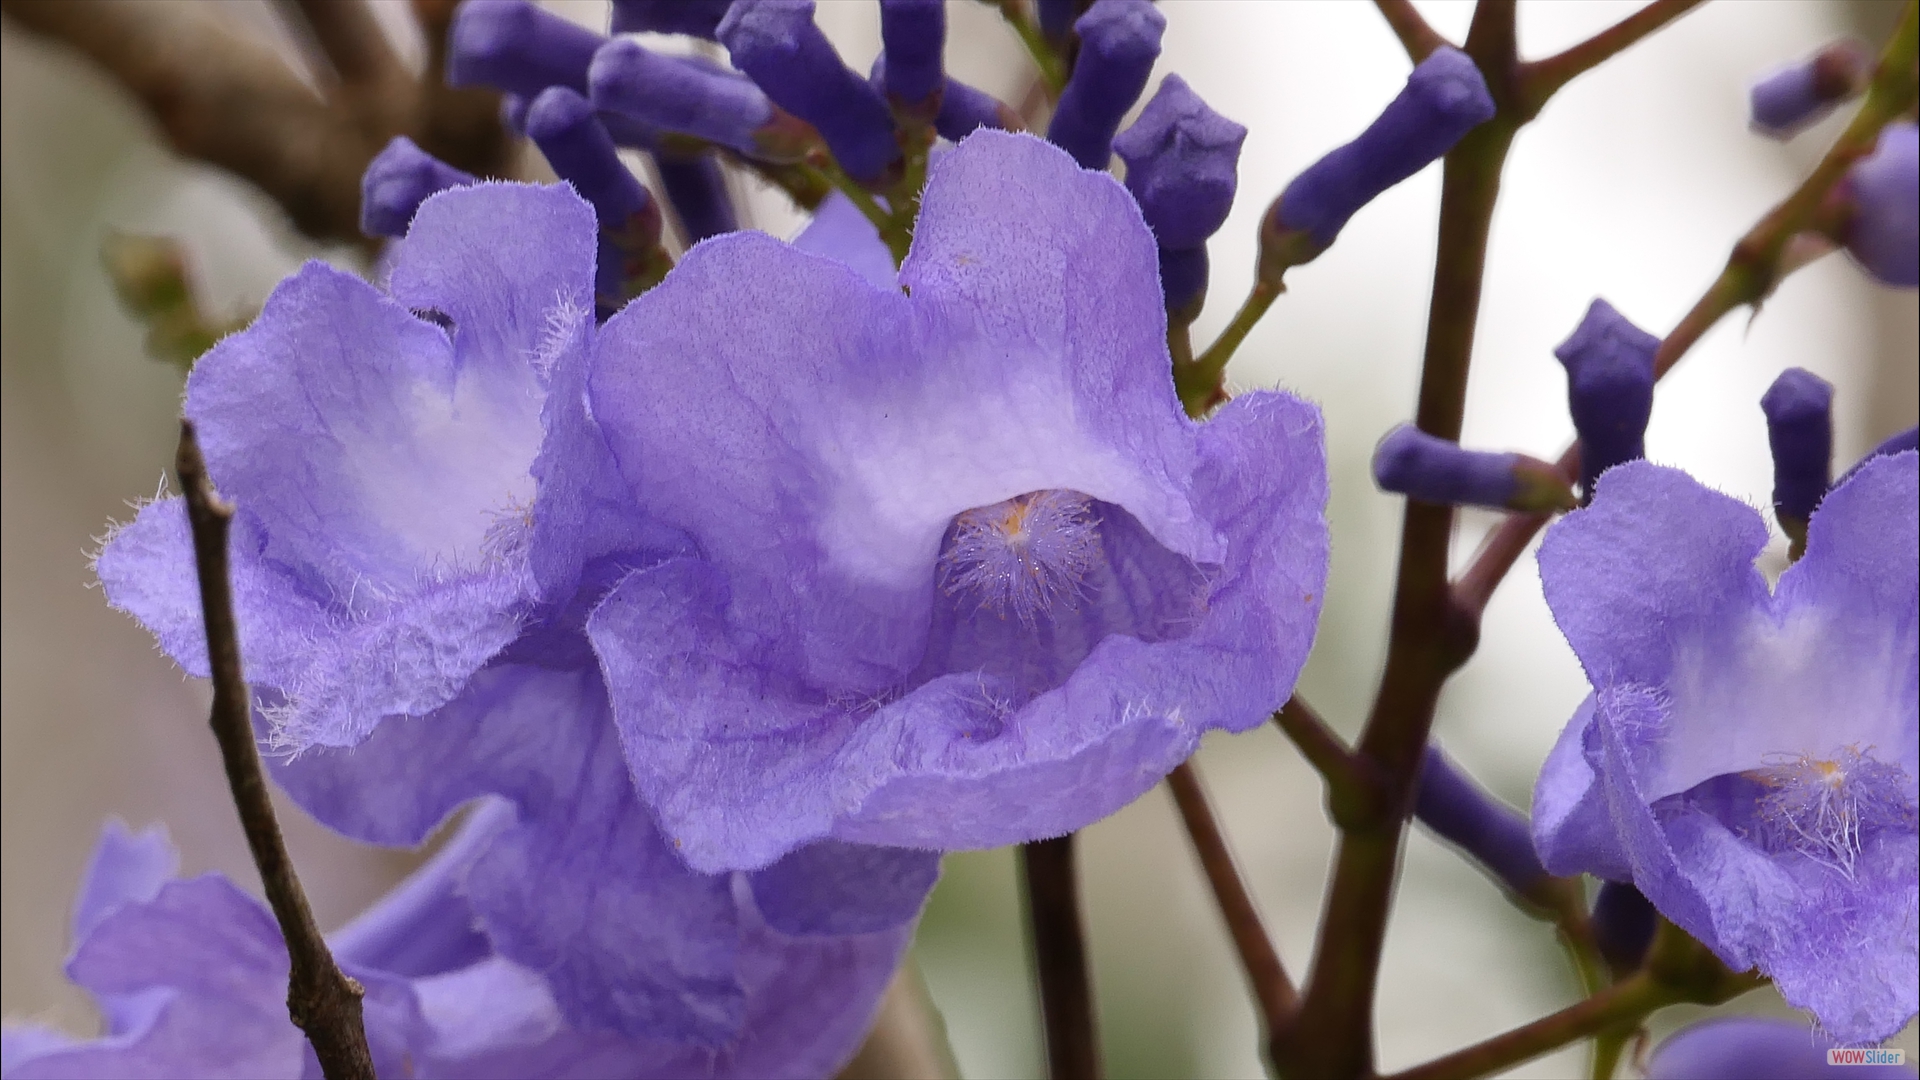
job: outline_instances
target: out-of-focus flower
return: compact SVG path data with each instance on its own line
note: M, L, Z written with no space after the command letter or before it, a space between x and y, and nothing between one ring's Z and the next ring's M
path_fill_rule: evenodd
M1247 394L1203 425L1186 419L1173 392L1151 238L1125 189L1032 137L980 131L934 165L909 258L899 272L862 276L754 233L707 243L604 329L591 382L594 411L644 512L687 532L698 556L670 559L627 577L588 622L637 784L690 864L705 870L758 867L818 838L935 849L983 847L1062 834L1127 804L1192 752L1205 730L1251 728L1287 699L1310 643L1326 571L1325 477L1318 411L1284 393Z
M1466 134L1495 115L1496 107L1479 71L1467 54L1443 45L1415 67L1402 91L1355 140L1329 153L1290 182L1270 213L1279 230L1305 232L1318 250L1330 245L1352 215L1374 198L1448 152Z
M1574 333L1553 351L1567 371L1569 410L1581 442L1581 488L1590 499L1597 478L1615 465L1644 457L1644 435L1650 419L1659 339L1641 330L1602 299L1594 300Z
M1772 593L1754 562L1769 536L1759 513L1672 470L1636 461L1603 475L1594 502L1551 528L1539 556L1546 599L1595 688L1547 759L1534 795L1535 840L1548 869L1631 882L1663 913L1737 970L1758 966L1794 1005L1810 1010L1832 1037L1851 1043L1885 1038L1914 1016L1916 1007L1916 743L1920 736L1916 707L1916 555L1920 460L1911 452L1874 460L1829 493L1811 518L1805 555L1782 575Z
M945 85L943 58L945 35L944 0L880 0L881 34L884 53L891 58L882 90L907 109L924 108Z
M723 1047L582 1029L566 1021L545 978L493 952L467 899L467 878L515 813L506 803L477 805L455 838L397 888L328 941L341 968L365 986L364 1023L378 1074L422 1078L619 1076L745 1078L828 1076L852 1054L911 931L905 928L874 933L787 935L766 924L743 881L720 893L720 903L737 917L744 1022ZM92 993L107 1022L104 1036L81 1041L44 1028L8 1028L5 1071L9 1080L159 1076L294 1078L319 1075L318 1063L285 1009L289 959L268 909L217 874L170 882L175 857L157 828L136 838L111 823L95 855L76 907L71 977ZM668 858L656 862L666 874L691 875Z
M1695 1023L1671 1035L1654 1050L1646 1065L1647 1080L1815 1080L1819 1078L1875 1080L1911 1080L1916 1074L1911 1067L1888 1064L1828 1065L1825 1051L1834 1044L1800 1023L1762 1017L1723 1017Z
M729 880L691 875L658 837L627 776L584 625L586 614L619 576L682 549L683 540L638 515L585 401L595 226L592 210L568 189L486 183L429 198L394 257L389 294L315 263L281 285L253 326L208 353L189 380L185 413L196 422L215 485L238 505L231 556L244 663L275 741L298 755L275 766L281 782L315 817L358 840L414 845L466 800L504 796L518 812L467 878L468 897L501 956L542 972L571 1024L716 1048L736 1039L747 1014L740 922ZM107 543L97 567L111 602L139 618L190 673L207 671L191 543L179 499L150 505ZM865 853L882 868L853 891L861 933L910 924L936 869L925 853ZM805 927L814 915L791 916L778 894L759 894L757 908L775 927ZM794 859L848 857L802 851Z
M1863 92L1874 69L1874 57L1864 44L1852 39L1840 39L1810 57L1778 69L1756 81L1750 90L1751 124L1756 131L1776 139L1786 140L1828 115L1839 104Z
M1086 169L1104 170L1109 166L1113 140L1120 123L1144 89L1160 50L1166 19L1149 0L1098 0L1073 24L1080 43L1075 67L1056 105L1046 136Z
M486 85L531 99L550 86L564 86L585 95L588 66L605 38L527 0L464 0L457 10L450 30L447 77L450 85Z
M1920 130L1911 120L1890 124L1882 131L1875 151L1849 169L1845 183L1852 210L1843 234L1846 249L1869 275L1886 285L1908 288L1920 285Z

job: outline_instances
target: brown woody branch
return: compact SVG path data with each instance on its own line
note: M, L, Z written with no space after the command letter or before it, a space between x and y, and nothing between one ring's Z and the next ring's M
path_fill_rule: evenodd
M255 741L249 694L243 675L228 573L228 532L234 509L214 492L191 422L183 420L175 466L191 525L214 696L209 722L219 745L232 796L267 897L289 950L290 966L287 1004L291 1020L307 1034L327 1080L372 1080L374 1073L362 1023L361 986L340 971L321 935L287 851L270 800Z
M368 162L395 135L407 134L429 152L480 176L504 174L509 145L497 117L497 97L486 91L446 89L438 60L453 5L443 0L416 0L415 13L430 44L429 68L418 81L405 74L362 0L301 0L297 7L337 77L317 94L270 45L237 31L220 14L221 5L174 0L0 0L0 8L17 25L70 46L93 60L140 101L177 153L221 167L255 184L284 208L298 229L317 240L365 242L359 230L360 179Z

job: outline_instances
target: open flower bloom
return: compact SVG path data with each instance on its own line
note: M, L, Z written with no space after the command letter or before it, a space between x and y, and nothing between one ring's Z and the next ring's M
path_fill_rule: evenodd
M270 738L294 753L274 765L277 778L321 822L363 842L415 846L462 804L489 795L507 800L515 814L479 855L463 886L473 911L501 958L541 972L569 1025L719 1052L739 1044L753 1018L752 980L768 977L758 926L808 938L883 935L834 996L823 997L808 1030L856 1041L938 870L933 854L817 844L745 882L688 871L634 793L585 626L586 614L619 576L658 562L684 542L638 515L585 402L596 228L593 210L565 187L487 184L437 194L422 205L396 255L388 292L316 263L279 286L254 326L225 340L196 364L186 396L216 486L238 505L230 551L242 655ZM207 672L190 534L179 499L151 504L106 544L97 566L110 601L138 617L189 673Z
M690 865L706 871L759 868L818 838L926 849L979 848L1062 834L1119 809L1192 753L1204 731L1256 726L1287 699L1310 646L1327 569L1326 483L1320 414L1286 393L1248 393L1202 424L1183 415L1172 384L1153 238L1125 189L1034 137L980 130L934 164L910 254L897 276L868 274L751 232L716 238L694 248L669 277L602 327L589 385L593 411L643 512L686 533L696 550L627 575L588 620L636 785Z
M1548 870L1633 882L1656 908L1738 970L1756 966L1841 1043L1871 1042L1894 1034L1916 1011L1916 741L1920 736L1916 710L1916 521L1920 458L1910 451L1870 461L1827 495L1811 518L1805 554L1770 591L1754 561L1769 537L1760 513L1669 468L1633 461L1604 473L1590 508L1573 513L1547 533L1539 558L1548 603L1595 687L1544 764L1534 798L1534 839Z
M453 840L392 892L329 939L340 966L365 987L364 1024L378 1076L419 1078L702 1077L806 1077L832 1074L856 1047L907 937L904 931L837 937L784 936L762 920L741 880L728 899L740 915L746 1024L737 1038L723 1048L584 1030L566 1022L544 977L491 951L463 891L476 857L515 815L496 801L476 807ZM182 1076L296 1080L321 1074L308 1042L287 1015L288 950L267 907L218 874L170 881L176 859L158 828L134 837L110 823L95 854L76 906L70 976L93 995L105 1019L105 1035L80 1041L43 1027L7 1029L5 1073L8 1080Z

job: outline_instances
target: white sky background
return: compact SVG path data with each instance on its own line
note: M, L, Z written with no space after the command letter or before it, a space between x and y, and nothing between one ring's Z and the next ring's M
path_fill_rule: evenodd
M117 90L9 27L4 38L5 501L4 850L5 1011L86 1022L59 972L67 910L87 848L104 814L170 823L190 873L214 867L253 880L204 732L204 694L153 653L144 634L84 588L86 538L151 487L171 453L177 376L140 354L139 334L111 298L94 254L104 225L179 235L217 308L248 308L310 251L253 192L211 170L171 160ZM1844 11L1832 4L1721 0L1568 87L1516 142L1494 227L1464 442L1553 458L1571 435L1554 347L1600 294L1651 333L1665 333L1712 279L1734 239L1793 185L1833 131L1833 122L1785 148L1746 132L1747 79L1840 33ZM1380 667L1400 506L1372 488L1365 467L1375 439L1413 411L1440 181L1435 166L1360 211L1328 254L1298 270L1231 370L1236 386L1284 386L1320 403L1327 414L1333 477L1334 578L1304 692L1345 731L1358 727ZM1410 65L1368 3L1165 0L1168 26L1160 72L1177 71L1218 111L1249 126L1235 211L1212 244L1213 288L1195 342L1211 341L1249 285L1257 215L1297 171L1357 132L1400 87ZM1089 916L1112 1075L1258 1076L1251 1012L1223 933L1165 796L1158 791L1085 835ZM1717 328L1658 391L1648 453L1756 505L1766 505L1771 481L1759 395L1784 366L1805 366L1838 384L1838 461L1844 464L1891 430L1867 430L1874 358L1889 302L1838 256L1795 275L1751 326L1740 316ZM1382 1068L1408 1065L1560 1007L1573 993L1546 930L1515 912L1457 858L1416 832L1389 941L1379 1011ZM1528 557L1493 603L1479 654L1443 698L1438 734L1461 762L1517 802L1586 684L1548 616ZM954 856L919 952L968 1077L1031 1075L1040 1067L1008 854ZM1209 741L1200 762L1296 978L1306 969L1330 840L1315 779L1272 730ZM1026 60L992 10L956 0L948 62L955 75L1011 98L1025 85ZM329 925L375 893L392 867L305 827L295 829L296 853ZM1634 4L1557 2L1521 4L1522 51L1543 56L1619 18ZM864 71L878 47L877 14L865 0L826 0L819 17L852 66ZM800 219L765 192L751 219L782 236ZM1469 3L1420 5L1444 34L1463 37ZM558 0L567 15L604 29L603 1ZM1513 1075L1566 1076L1581 1066L1565 1055ZM1458 547L1467 552L1492 515L1467 515ZM1910 292L1890 310L1911 325Z

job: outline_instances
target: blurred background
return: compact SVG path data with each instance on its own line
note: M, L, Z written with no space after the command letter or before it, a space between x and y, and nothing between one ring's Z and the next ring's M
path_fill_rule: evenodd
M141 329L115 300L98 255L107 229L166 234L183 242L200 292L213 314L246 316L300 260L317 257L364 269L358 249L315 247L253 186L170 152L135 100L84 58L5 19L0 26L0 172L4 177L0 359L4 409L0 864L4 1014L92 1031L91 1009L62 976L68 906L102 819L167 823L189 873L213 869L256 883L205 726L207 689L181 676L131 621L107 609L88 570L93 539L156 487L173 454L180 374L144 355ZM1834 120L1784 146L1748 134L1745 91L1751 77L1850 31L1878 44L1899 9L1892 0L1751 3L1720 0L1567 87L1517 140L1495 223L1464 442L1553 458L1571 436L1561 370L1549 354L1598 294L1654 333L1667 331L1718 272L1734 239L1802 177L1837 128ZM1237 387L1285 386L1325 408L1332 473L1333 570L1321 630L1301 691L1348 736L1358 728L1382 665L1399 507L1367 478L1374 441L1413 412L1440 182L1435 166L1362 210L1325 257L1289 275L1289 289L1242 348L1229 376ZM1837 384L1837 468L1916 418L1916 294L1878 288L1837 255L1794 275L1755 318L1729 318L1660 387L1648 453L1758 507L1768 504L1771 474L1758 398L1783 367L1805 366ZM1161 72L1178 71L1215 109L1249 126L1235 213L1212 243L1213 291L1194 340L1211 341L1249 286L1257 215L1298 170L1356 133L1399 88L1410 65L1371 5L1349 2L1234 3L1169 0ZM1253 1012L1218 918L1164 790L1085 831L1082 858L1102 1033L1112 1077L1260 1076ZM1418 829L1412 833L1386 954L1378 1016L1381 1068L1404 1067L1570 1003L1576 986L1547 928L1512 909L1478 873ZM966 1077L1035 1077L1043 1070L1010 851L950 855L915 948ZM1548 615L1528 557L1491 604L1479 653L1443 697L1436 735L1458 760L1516 806L1587 684ZM1315 776L1271 728L1207 742L1198 763L1291 970L1305 969L1332 842ZM291 845L324 926L337 925L410 866L410 857L342 842L283 804ZM1025 53L994 11L971 0L952 0L948 65L955 76L1016 102L1032 79ZM1551 53L1624 16L1632 3L1521 3L1522 53ZM823 0L818 17L851 65L862 71L879 47L876 7L865 0ZM223 0L219 17L301 61L301 48L271 0ZM801 223L779 196L743 181L749 223L784 237ZM416 66L426 52L400 0L377 0L401 56ZM1471 13L1466 2L1421 2L1429 21L1457 41ZM1532 1063L1514 1076L1576 1076L1583 1060L1574 1051ZM605 2L565 0L548 6L604 31ZM1466 513L1456 547L1463 560L1494 516ZM1729 1007L1786 1014L1770 990ZM1663 1032L1692 1014L1676 1008L1658 1019ZM1911 1025L1896 1044L1920 1050Z

